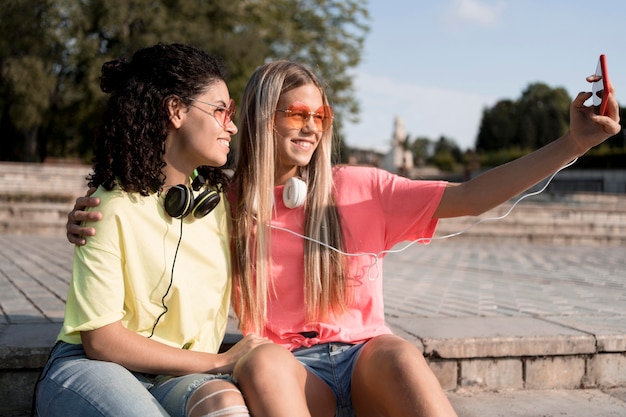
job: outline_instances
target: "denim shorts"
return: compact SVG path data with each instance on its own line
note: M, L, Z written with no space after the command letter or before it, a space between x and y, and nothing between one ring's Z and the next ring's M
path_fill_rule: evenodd
M336 417L355 417L352 407L351 392L351 385L353 370L360 353L363 343L354 345L355 344L338 343L332 342L294 350L293 353L299 361L311 372L328 384L336 398Z
M84 417L108 415L113 415L122 417L159 416L185 417L187 402L192 393L205 382L215 379L223 379L234 382L230 375L192 374L179 377L149 375L133 372L115 363L88 359L82 346L59 342L53 349L35 388L36 392L35 402L37 409L47 416L56 417L72 415Z

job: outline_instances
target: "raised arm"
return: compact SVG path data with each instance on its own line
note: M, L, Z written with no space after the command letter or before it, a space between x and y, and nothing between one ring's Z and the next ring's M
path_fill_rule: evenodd
M434 217L439 218L455 217L469 215L478 215L502 203L526 190L594 147L619 132L621 128L619 122L619 109L612 87L609 99L607 116L595 115L592 107L585 106L584 102L592 96L590 92L579 93L570 106L570 130L557 140L523 157L492 169L477 177L462 183L450 183L446 189Z

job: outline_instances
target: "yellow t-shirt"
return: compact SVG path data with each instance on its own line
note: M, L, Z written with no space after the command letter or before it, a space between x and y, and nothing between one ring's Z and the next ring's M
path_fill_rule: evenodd
M119 320L127 328L146 337L150 335L157 318L164 310L162 299L167 292L164 302L168 311L158 322L152 338L170 346L208 352L216 353L223 338L228 318L231 285L230 250L229 242L230 230L229 212L223 195L218 206L203 219L196 219L191 215L182 220L171 218L163 209L163 196L151 195L146 197L116 189L109 191L99 188L93 196L101 198L101 205L95 209L103 213L102 220L87 225L96 228L96 235L88 238L85 246L75 248L72 279L68 293L64 324L57 339L74 344L81 344L80 332L96 329Z

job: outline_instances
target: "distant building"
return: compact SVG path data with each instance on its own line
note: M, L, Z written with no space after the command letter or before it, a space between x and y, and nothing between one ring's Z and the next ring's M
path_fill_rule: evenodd
M408 137L402 120L399 116L394 119L394 125L391 142L391 147L384 159L382 167L391 172L406 176L410 173L413 168L413 155L411 151L407 149L407 139Z
M381 152L369 149L362 149L350 148L348 159L348 163L351 165L363 165L367 166L380 167L385 154Z
M440 170L435 167L414 167L414 155L411 150L407 148L407 144L408 136L405 129L403 121L399 116L394 119L394 125L390 142L391 146L386 153L370 149L364 149L350 148L350 153L348 159L348 163L352 165L365 165L378 167L393 173L412 178L420 178L427 179L440 178L442 174Z

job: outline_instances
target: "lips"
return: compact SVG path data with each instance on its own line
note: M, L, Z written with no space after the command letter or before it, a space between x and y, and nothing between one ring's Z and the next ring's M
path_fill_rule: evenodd
M310 149L315 145L312 142L303 140L291 140L291 142L301 148L306 150Z

